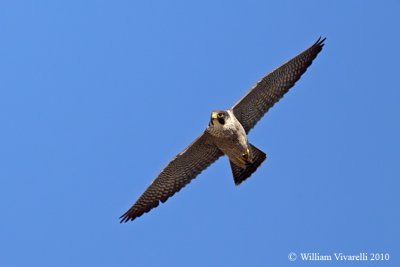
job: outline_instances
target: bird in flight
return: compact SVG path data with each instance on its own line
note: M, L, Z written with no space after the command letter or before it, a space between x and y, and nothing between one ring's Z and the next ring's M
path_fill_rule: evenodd
M169 163L130 209L120 217L121 223L131 221L158 206L160 202L164 203L172 196L179 191L193 179L223 155L226 155L229 159L234 181L237 186L252 175L267 157L265 153L249 142L247 136L249 132L272 106L280 100L305 72L323 48L325 39L319 38L312 46L289 61L273 71L263 78L240 100L230 109L212 111L209 124L205 131L190 145L180 153Z

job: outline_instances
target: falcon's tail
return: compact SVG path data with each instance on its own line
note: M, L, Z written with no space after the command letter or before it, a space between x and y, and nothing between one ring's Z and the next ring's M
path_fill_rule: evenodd
M249 144L251 148L252 159L252 163L249 164L244 167L246 168L242 168L236 165L231 161L230 162L235 184L239 185L245 180L251 176L263 162L267 157L265 153L254 146L250 144Z

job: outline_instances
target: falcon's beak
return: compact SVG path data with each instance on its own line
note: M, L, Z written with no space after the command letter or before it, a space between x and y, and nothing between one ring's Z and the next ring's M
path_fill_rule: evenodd
M212 112L211 117L213 119L217 119L218 117L218 112Z

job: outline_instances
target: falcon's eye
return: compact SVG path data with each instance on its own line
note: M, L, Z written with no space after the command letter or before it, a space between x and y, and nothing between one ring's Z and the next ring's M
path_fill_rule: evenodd
M222 113L218 113L217 117L218 115L218 118L223 118L224 116L224 114Z

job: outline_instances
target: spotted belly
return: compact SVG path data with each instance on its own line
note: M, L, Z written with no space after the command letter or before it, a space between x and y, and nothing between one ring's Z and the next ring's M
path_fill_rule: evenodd
M215 144L224 154L228 156L231 161L237 165L244 168L247 165L251 163L251 152L246 140L242 141L244 140L239 141L239 139L235 138L216 138L215 143Z

